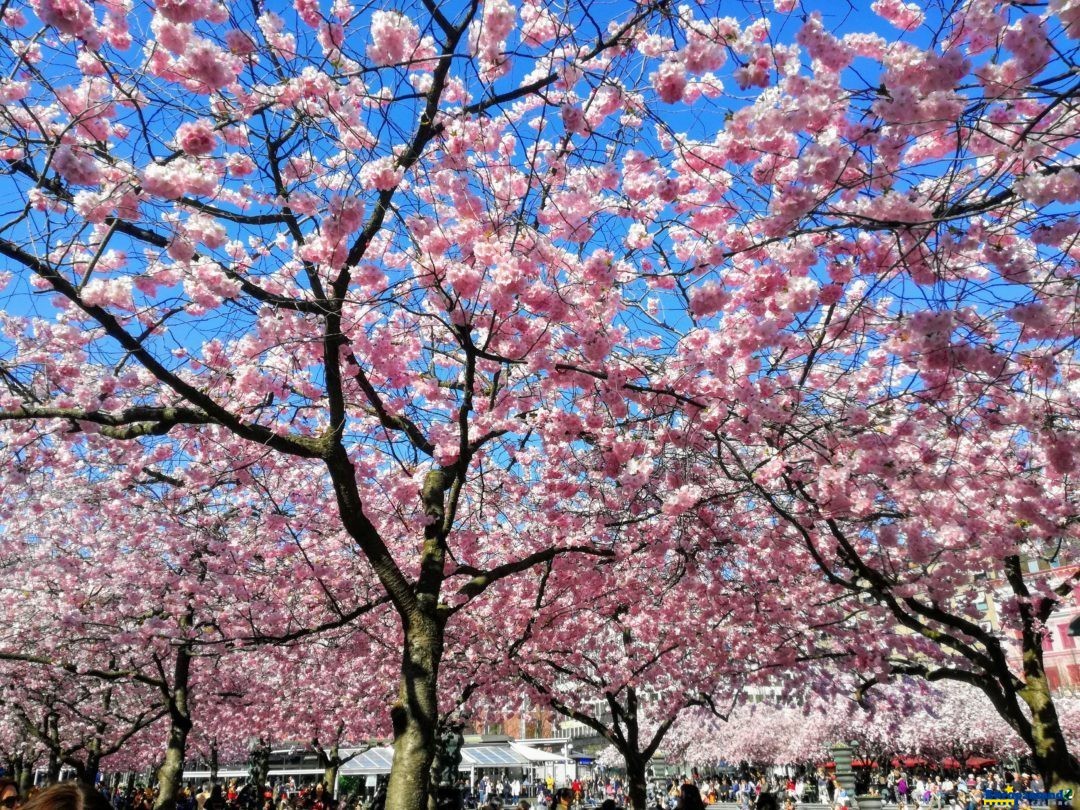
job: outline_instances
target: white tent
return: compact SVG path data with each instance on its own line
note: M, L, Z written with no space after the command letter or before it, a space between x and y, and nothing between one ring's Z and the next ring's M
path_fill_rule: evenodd
M509 746L515 751L531 763L565 762L564 756L533 747L523 743L510 741Z
M495 744L463 746L460 770L469 773L469 783L475 785L477 771L487 769L510 769L531 770L549 763L565 763L565 758L522 743L510 742ZM340 767L339 776L371 776L390 773L393 757L393 749L389 747L368 749Z
M339 769L339 776L369 776L389 773L393 757L393 747L375 747L361 753L342 765ZM346 756L350 752L341 752Z

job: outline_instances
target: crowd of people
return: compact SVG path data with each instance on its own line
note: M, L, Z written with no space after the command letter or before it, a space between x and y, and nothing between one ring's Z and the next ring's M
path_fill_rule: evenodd
M852 810L854 798L830 771L823 770L791 776L744 771L741 775L698 775L665 781L651 780L646 791L650 810L702 810L715 804L734 804L740 810L795 810L803 805L824 805L831 810ZM1023 794L1044 794L1044 786L1038 774L983 771L957 775L893 769L889 771L858 769L854 793L880 797L883 804L902 810L983 810L984 794L993 791ZM620 810L628 804L628 784L616 775L567 780L557 788L554 779L531 781L518 777L484 776L470 790L464 784L465 807L487 810L534 810L526 796L535 798L536 810L579 810L583 807L597 807L601 810ZM366 799L357 793L335 798L325 783L297 787L291 780L273 787L233 782L205 785L200 788L183 787L177 802L177 810L382 810L386 784ZM78 786L77 804L70 809L58 804L42 806L39 797L60 786L33 790L21 797L15 782L0 778L0 810L109 810L153 810L157 793L150 787L119 787L106 795ZM83 802L87 790L101 800L96 805ZM1032 802L1021 795L1019 810L1030 810Z
M275 788L268 785L261 789L251 783L243 784L234 779L223 784L209 783L199 787L183 786L177 798L177 810L339 810L337 801L323 782L297 788L293 783L282 784ZM152 810L158 794L155 787L138 785L131 788L119 786L108 794L108 799L115 810ZM340 807L353 809L354 804L342 802Z
M908 772L897 767L887 771L859 769L855 779L855 794L879 797L884 805L896 807L900 810L982 810L984 794L990 791L1039 794L1046 790L1038 774L985 771L954 775L921 771ZM706 805L721 803L737 805L742 810L761 810L760 801L763 795L777 800L787 810L808 804L825 805L834 810L848 810L854 805L853 796L828 770L820 769L814 774L785 777L755 773L739 776L714 776L701 780L701 791ZM1019 805L1022 810L1031 806L1031 802L1021 797ZM675 805L669 800L666 807L671 809Z

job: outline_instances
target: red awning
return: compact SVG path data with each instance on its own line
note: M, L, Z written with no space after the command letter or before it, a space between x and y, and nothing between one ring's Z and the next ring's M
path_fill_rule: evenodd
M863 767L872 767L876 766L876 762L869 759L854 759L851 764L856 768ZM819 767L827 769L835 769L835 761L830 760L820 764Z

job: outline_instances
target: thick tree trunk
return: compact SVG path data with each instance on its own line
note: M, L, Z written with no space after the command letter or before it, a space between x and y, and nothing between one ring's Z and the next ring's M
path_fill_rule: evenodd
M153 810L175 810L177 799L181 789L187 739L192 727L189 708L189 689L191 658L189 647L181 646L177 650L174 668L173 688L169 706L170 728L167 746L164 758L157 771L158 791Z
M27 795L34 785L34 767L35 763L27 760L18 774L16 778L19 794L23 796Z
M24 772L26 768L22 755L15 755L7 760L6 767L8 773L18 788ZM20 794L25 795L21 789Z
M268 779L271 750L270 741L260 738L251 755L251 764L249 773L250 781L260 796Z
M1024 717L1011 718L1011 724L1030 747L1031 757L1040 773L1048 790L1073 790L1073 807L1080 808L1080 797L1076 794L1080 785L1080 762L1069 752L1049 687L1043 654L1043 643L1046 632L1045 623L1053 604L1043 600L1033 600L1025 582L1020 557L1015 555L1005 559L1006 577L1013 591L1019 598L1019 611L1021 622L1021 638L1023 685L1014 693L1026 704L1030 714L1030 726Z
M628 803L629 810L647 810L647 781L646 772L647 764L646 760L635 752L624 752L624 756L627 773Z
M185 716L182 720L175 718L171 721L167 747L163 761L157 771L158 792L154 805L154 810L174 810L182 785L183 769L186 752L186 743L191 727L191 722Z
M96 787L97 780L100 768L100 754L96 749L100 743L92 742L88 749L85 763L80 765L76 766L76 780L92 788Z
M1080 808L1080 764L1069 751L1045 676L1034 678L1029 671L1027 681L1019 694L1029 708L1031 713L1030 736L1031 757L1048 791L1073 790L1073 807Z
M48 740L49 753L46 769L46 785L53 785L59 781L62 765L60 758L60 746L58 724L58 715L49 713L45 721L45 733Z
M319 752L320 763L323 765L323 782L331 796L335 796L339 768L341 763L339 742L335 739L328 751L324 752L320 747ZM337 735L339 739L342 731L340 724Z
M430 784L430 772L435 753L438 712L437 688L438 672L443 650L443 628L438 620L418 613L403 619L405 644L402 663L399 696L391 711L394 730L394 757L387 791L386 810L427 810Z
M218 782L219 760L218 749L215 743L211 743L210 750L209 766L210 780L212 784Z

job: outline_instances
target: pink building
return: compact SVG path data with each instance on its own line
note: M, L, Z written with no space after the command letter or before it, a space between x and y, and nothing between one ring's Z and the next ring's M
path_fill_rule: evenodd
M1070 625L1080 620L1080 596L1074 592L1074 598L1066 608L1055 612L1047 622L1047 633L1043 642L1045 666L1050 689L1055 692L1071 692L1080 693L1080 637L1070 635Z

